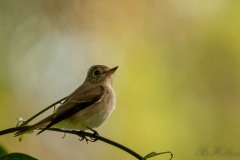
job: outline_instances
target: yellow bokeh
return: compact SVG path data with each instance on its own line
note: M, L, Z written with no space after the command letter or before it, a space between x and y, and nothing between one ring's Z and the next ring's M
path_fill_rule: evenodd
M27 118L54 102L70 93L82 83L90 66L96 64L103 64L110 67L119 66L114 78L114 87L117 98L116 110L104 124L97 129L102 136L109 138L129 147L141 154L145 155L153 151L172 151L175 159L185 159L190 160L199 158L226 159L238 159L239 155L232 155L229 151L240 153L240 146L236 140L240 132L239 126L240 100L240 18L239 13L240 5L239 1L225 1L221 0L207 1L179 1L175 0L149 1L125 1L112 1L108 0L92 1L80 1L76 0L64 1L4 1L0 1L0 118L0 130L15 126L17 117ZM101 142L87 144L78 141L77 137L68 135L64 140L60 133L47 132L39 136L29 135L20 143L13 135L1 136L0 143L11 152L23 152L39 159L55 159L64 160L69 158L73 160L82 159L90 160L97 159L135 159L129 155L113 147ZM168 159L167 155L153 159ZM216 148L221 148L221 153L216 153Z

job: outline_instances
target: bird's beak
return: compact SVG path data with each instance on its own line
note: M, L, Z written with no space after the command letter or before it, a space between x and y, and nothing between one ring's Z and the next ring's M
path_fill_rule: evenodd
M105 72L108 74L112 74L117 70L118 66L117 66L113 68L112 68Z

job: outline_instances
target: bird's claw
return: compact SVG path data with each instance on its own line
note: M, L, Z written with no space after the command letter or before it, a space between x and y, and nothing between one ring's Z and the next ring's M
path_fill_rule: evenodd
M93 132L92 136L90 136L91 142L94 142L98 140L98 139L93 136L98 136L99 135L97 131L89 127L86 127Z
M88 145L89 140L90 142L94 142L98 140L93 138L92 137L88 138L85 136L79 136L79 141L81 141L85 140Z
M97 131L93 130L92 129L93 133L91 137L90 135L91 142L94 142L98 140L96 137L93 136L98 136L99 135Z
M99 135L97 131L93 130L92 129L93 133L91 137L90 135L88 139L87 137L81 134L85 131L79 131L78 137L79 135L79 141L81 141L85 140L87 143L87 145L89 141L92 142L96 142L98 139L93 136Z

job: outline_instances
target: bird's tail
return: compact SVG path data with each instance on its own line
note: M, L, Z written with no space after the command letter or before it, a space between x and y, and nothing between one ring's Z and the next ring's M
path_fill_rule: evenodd
M15 138L16 137L29 132L34 130L35 129L42 127L39 125L33 124L35 125L27 126L14 134Z
M18 131L14 134L15 138L17 136L19 136L26 133L34 130L38 128L40 128L46 126L46 124L48 124L51 120L53 116L54 115L51 115L49 116L33 125L27 126L24 128Z

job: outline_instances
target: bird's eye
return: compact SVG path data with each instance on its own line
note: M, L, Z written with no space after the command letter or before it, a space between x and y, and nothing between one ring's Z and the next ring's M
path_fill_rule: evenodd
M99 70L95 70L93 74L95 76L99 75L100 73L100 71Z

